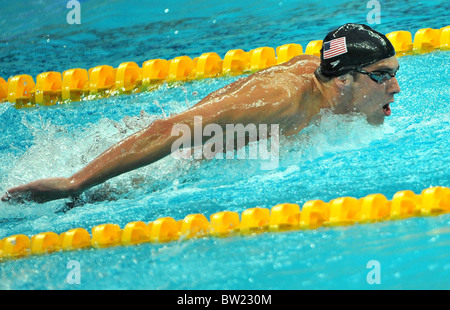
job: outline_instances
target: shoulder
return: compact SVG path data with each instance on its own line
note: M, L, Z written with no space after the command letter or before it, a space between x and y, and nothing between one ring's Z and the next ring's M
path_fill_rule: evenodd
M281 85L283 89L294 89L298 92L304 92L308 90L314 75L314 71L320 66L320 58L315 56L303 54L295 57L288 61L268 68L258 72L248 77L249 80L255 79L255 82L263 84L267 88L273 88Z
M285 69L289 71L298 75L308 74L312 74L319 67L320 63L320 58L316 56L303 54L292 58L292 59L282 64L279 65L286 68Z

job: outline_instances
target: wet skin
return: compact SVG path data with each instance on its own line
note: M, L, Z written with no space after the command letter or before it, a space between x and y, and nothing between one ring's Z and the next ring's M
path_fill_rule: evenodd
M208 95L190 109L171 117L155 121L146 128L122 140L101 154L86 166L68 178L55 178L43 179L9 189L1 200L22 202L26 200L42 202L79 195L85 190L118 175L150 164L170 154L172 144L179 138L170 134L175 124L187 124L193 132L194 116L202 116L202 126L213 123L218 124L224 128L226 124L278 124L281 134L288 136L296 134L308 125L314 116L323 109L327 108L338 114L357 112L367 116L368 123L382 124L385 117L391 114L390 106L385 104L393 102L395 94L401 91L395 76L380 85L366 75L360 74L355 78L350 74L334 78L326 82L318 80L314 72L320 64L320 58L308 55L300 55L287 62L261 71L240 79ZM394 73L398 68L398 60L394 56L381 60L362 69L370 72L382 70Z

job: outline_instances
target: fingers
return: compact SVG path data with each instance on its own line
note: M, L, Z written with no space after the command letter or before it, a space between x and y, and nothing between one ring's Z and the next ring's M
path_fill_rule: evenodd
M14 194L8 191L7 191L3 197L1 199L2 202L17 203L22 204L20 203L24 203L27 201L26 196L28 196L22 193L18 193Z
M48 179L43 179L28 183L29 184L22 185L8 189L6 195L1 198L2 201L16 202L21 203L28 201L43 203L48 201L57 199L66 198L71 194L71 191L67 189L67 183L65 178L50 178Z
M33 187L32 183L28 183L28 184L16 186L11 188L7 190L5 194L1 199L1 201L15 204L16 203L20 204L25 203L28 201L34 201L33 197L34 195L35 190Z
M1 199L1 201L5 202L10 200L11 198L11 196L7 190L5 194Z
M5 194L1 199L2 202L19 203L24 203L27 201L31 200L32 193L28 187L24 185L20 186L19 186L8 189Z
M21 187L13 187L15 188L11 188L7 190L6 190L5 194L2 198L1 196L1 201L4 202L12 201L15 195L14 193L18 191L17 189Z

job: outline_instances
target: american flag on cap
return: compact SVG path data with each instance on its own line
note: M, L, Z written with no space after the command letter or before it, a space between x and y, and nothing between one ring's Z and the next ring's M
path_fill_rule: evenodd
M342 54L347 53L346 38L347 37L343 37L335 39L334 39L330 41L326 42L323 43L323 58L326 59L334 57Z

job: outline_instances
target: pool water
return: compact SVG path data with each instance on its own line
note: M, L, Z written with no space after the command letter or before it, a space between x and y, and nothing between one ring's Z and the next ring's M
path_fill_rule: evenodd
M33 235L45 231L63 232L76 227L91 228L99 224L112 223L122 226L129 222L141 220L148 222L167 215L179 220L192 213L201 213L208 217L215 212L227 210L239 212L252 207L269 207L286 202L302 204L311 199L329 200L343 196L362 197L374 193L382 193L389 199L398 191L408 189L418 193L430 186L450 186L450 140L449 51L436 51L428 54L401 57L398 78L402 91L391 106L392 114L381 127L369 125L361 115L334 115L324 110L318 119L294 137L281 137L279 167L273 170L262 170L260 160L178 160L168 157L152 165L120 176L87 191L80 206L62 213L69 199L39 204L12 205L0 202L0 238L15 234ZM0 289L448 289L450 285L450 214L433 217L423 217L369 224L280 233L267 233L242 237L186 240L169 243L62 252L0 263ZM101 64L117 65L125 61L134 61L141 65L143 61L159 57L169 59L182 55L194 57L212 50L222 56L230 49L239 48L247 50L261 46L275 46L295 42L306 46L309 41L323 38L328 31L345 22L366 22L367 4L360 1L338 1L333 7L319 0L303 5L297 1L266 1L212 3L205 1L155 3L147 6L137 1L81 1L81 25L67 25L66 20L67 9L55 1L8 3L0 14L3 31L0 35L0 77L25 73L34 76L48 70L62 71L74 67L88 68ZM17 110L8 104L0 104L0 190L44 177L71 175L113 144L158 119L188 109L209 93L240 77L222 77L174 86L165 85L155 91L65 105ZM409 7L389 1L382 1L382 24L373 27L384 33L397 30L415 31L424 27L439 28L448 25L449 3L444 1L409 2ZM68 264L72 259L78 261L81 269L81 284L67 284ZM381 268L381 284L369 284L367 262L377 260Z

